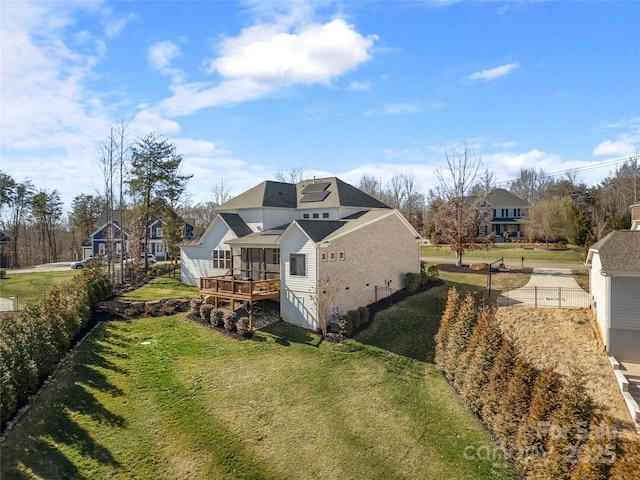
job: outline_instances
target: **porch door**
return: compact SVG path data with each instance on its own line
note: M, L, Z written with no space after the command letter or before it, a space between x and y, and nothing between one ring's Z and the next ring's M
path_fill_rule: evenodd
M249 277L253 278L254 280L258 280L262 279L262 249L255 248L251 248L249 251Z

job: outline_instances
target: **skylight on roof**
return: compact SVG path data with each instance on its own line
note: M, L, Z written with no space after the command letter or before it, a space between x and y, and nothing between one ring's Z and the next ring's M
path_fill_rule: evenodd
M332 192L328 191L311 191L313 192L303 194L303 195L300 201L302 203L317 202L321 202Z

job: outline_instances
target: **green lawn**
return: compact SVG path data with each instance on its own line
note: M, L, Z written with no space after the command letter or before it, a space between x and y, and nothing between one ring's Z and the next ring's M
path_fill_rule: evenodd
M583 261L583 247L572 245L568 245L566 250L549 250L541 248L532 248L531 245L514 243L502 243L486 248L467 251L463 256L463 262L467 258L495 261L504 258L505 262L509 262L520 265L523 256L525 261L538 262L573 263L581 264ZM421 247L421 255L427 257L450 258L455 258L455 254L450 250L448 245L425 245Z
M199 297L199 289L196 287L188 286L180 282L180 272L179 270L174 273L169 273L153 279L149 282L138 289L119 296L118 299L132 301L145 301L171 298L194 297Z
M47 389L3 444L1 478L184 479L252 478L257 479L488 479L517 478L505 465L464 455L481 447L493 453L494 445L478 421L462 406L457 396L432 364L433 336L444 301L441 297L448 285L441 285L403 301L378 315L374 327L342 345L320 342L311 332L277 322L243 343L188 320L185 315L103 323L77 349L71 361L65 363Z
M18 302L20 309L27 303L41 300L54 284L59 284L71 279L75 275L81 270L70 270L50 272L42 272L36 271L28 273L15 273L7 272L7 277L0 280L0 296L7 298L12 298L14 302Z

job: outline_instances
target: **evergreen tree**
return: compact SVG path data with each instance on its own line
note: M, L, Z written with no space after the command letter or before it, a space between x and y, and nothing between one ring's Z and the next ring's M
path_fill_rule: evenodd
M450 334L447 343L447 348L445 358L445 372L448 378L451 382L455 382L456 369L459 360L464 351L466 350L474 328L477 321L477 313L474 299L470 293L467 293L462 301L457 315L457 319L451 328Z
M488 382L482 390L482 418L492 429L494 424L496 415L498 411L502 397L506 391L510 380L512 376L517 356L517 350L513 341L505 335L502 340L499 352L496 356L488 376Z
M458 311L460 307L461 300L459 295L455 286L449 288L447 301L445 309L441 318L439 329L435 336L436 345L435 348L435 362L438 367L439 368L444 371L449 338L451 330L457 319Z
M493 308L486 307L479 310L477 325L470 340L468 349L460 363L462 367L455 377L461 379L461 394L465 403L473 413L479 413L482 408L482 390L489 381L488 376L496 356L499 352L503 337L501 332L495 321L495 312Z

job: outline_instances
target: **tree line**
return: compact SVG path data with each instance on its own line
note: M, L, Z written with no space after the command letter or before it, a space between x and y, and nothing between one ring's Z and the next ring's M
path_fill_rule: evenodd
M93 232L100 214L105 212L109 225L115 212L126 222L136 259L148 241L147 223L152 218L162 219L169 249L177 253L182 221L188 219L194 226L194 234L202 233L213 220L214 208L231 198L231 190L222 176L213 182L209 201L193 203L186 188L190 175L181 174L182 157L171 142L152 133L130 142L126 124L122 123L113 128L98 150L97 159L105 183L94 192L77 195L72 202L70 212L65 215L59 192L36 188L29 179L17 180L0 171L0 226L13 241L2 247L2 266L15 267L40 263L82 259L82 241ZM530 203L528 228L525 233L529 239L547 242L566 242L587 247L613 230L630 227L630 206L640 200L640 164L636 153L596 185L589 186L579 180L575 170L558 179L540 169L522 168L518 177L503 187ZM451 245L460 260L463 252L478 245L477 227L483 219L481 205L486 195L498 186L491 171L481 170L482 161L466 146L461 152L444 152L444 168L436 172L437 186L425 193L410 172L395 174L387 183L368 174L363 175L356 187L400 212L421 235ZM275 180L292 183L300 181L308 176L304 168L296 167L289 171L279 170L274 173ZM121 242L122 231L108 230L109 246Z

